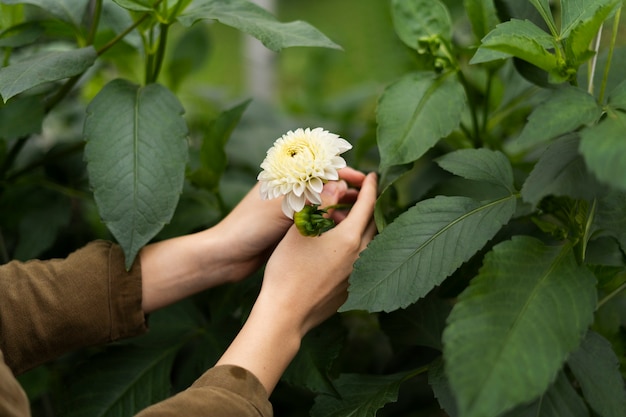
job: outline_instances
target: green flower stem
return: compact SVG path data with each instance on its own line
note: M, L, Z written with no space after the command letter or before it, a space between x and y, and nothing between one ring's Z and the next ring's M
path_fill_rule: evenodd
M602 103L604 98L608 77L616 43L617 39L620 20L621 16L621 12L622 8L620 7L616 12L614 17L614 21L611 41L608 53L607 60L604 70L598 101Z
M102 0L95 0L94 11L90 28L87 38L87 45L93 45L99 24L102 11Z
M166 46L167 42L169 29L170 25L165 23L160 23L160 33L158 43L158 47L156 53L153 58L152 63L152 68L150 77L146 84L152 83L157 81L162 65L164 59Z

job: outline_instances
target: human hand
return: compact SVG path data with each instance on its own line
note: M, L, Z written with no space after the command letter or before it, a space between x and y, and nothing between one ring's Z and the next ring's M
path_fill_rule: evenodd
M232 265L229 281L236 281L244 278L258 268L267 260L273 249L294 222L285 216L281 209L282 199L262 200L259 191L260 185L257 183L231 212L228 216L212 229L212 233L216 232L224 239L223 246L228 248L229 264ZM366 175L361 172L348 167L338 171L340 180L327 182L322 193L323 207L341 203L349 203L354 201L358 191L348 187L348 184L360 187ZM331 210L330 216L338 223L345 217L345 212L338 210Z
M360 191L346 192L339 202L350 202L355 200L353 208L347 213L338 210L331 214L335 219L337 226L318 237L303 237L293 226L288 232L273 252L266 266L264 280L258 303L266 303L290 317L292 323L296 323L301 336L333 314L345 302L347 295L348 279L358 255L367 245L376 233L376 228L372 218L376 197L376 177L374 173L362 178Z

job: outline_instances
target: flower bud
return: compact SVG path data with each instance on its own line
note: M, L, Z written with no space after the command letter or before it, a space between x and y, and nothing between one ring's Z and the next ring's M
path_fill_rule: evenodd
M294 224L302 236L318 236L327 231L333 228L335 224L333 220L322 216L328 212L323 209L318 209L318 205L305 205L303 209L294 213Z

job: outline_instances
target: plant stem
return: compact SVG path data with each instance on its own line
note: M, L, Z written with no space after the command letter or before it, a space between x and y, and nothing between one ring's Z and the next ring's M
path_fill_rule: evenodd
M612 59L617 38L621 14L621 6L615 13L612 36L608 53L607 60L605 67L598 100L601 104L605 94L606 86L610 69Z
M594 44L593 51L595 52L593 57L589 63L588 78L588 90L589 94L593 94L594 86L594 80L598 54L601 38L603 27L603 25L601 25L596 36Z
M150 13L146 11L141 17L125 30L116 36L100 48L97 51L97 56L100 56L106 52L118 42L131 32L147 19L150 15Z
M620 293L626 289L626 282L624 282L617 288L610 293L599 301L597 305L596 310L598 310L605 304Z
M169 24L161 23L160 26L160 32L158 44L158 48L154 57L152 70L150 79L147 82L147 84L152 83L157 81L162 65L164 58L169 28Z
M102 11L102 0L95 0L94 11L92 18L90 29L87 38L87 45L93 45L98 27Z

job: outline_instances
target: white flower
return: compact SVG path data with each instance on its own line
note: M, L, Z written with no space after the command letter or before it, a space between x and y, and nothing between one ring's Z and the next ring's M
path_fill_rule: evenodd
M302 210L307 200L313 204L321 204L321 192L325 182L339 179L337 170L346 167L346 161L338 155L352 148L348 142L340 137L321 128L309 129L300 128L294 131L289 131L276 141L268 151L266 157L261 165L262 171L257 178L261 183L260 191L263 199L271 199L285 195L281 208L287 217L292 218L294 213Z

